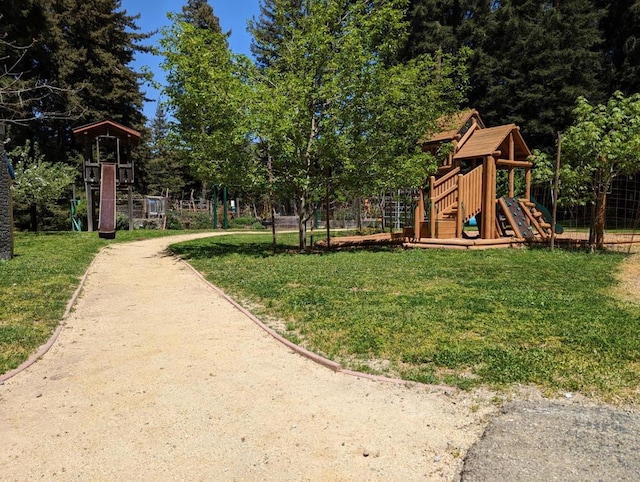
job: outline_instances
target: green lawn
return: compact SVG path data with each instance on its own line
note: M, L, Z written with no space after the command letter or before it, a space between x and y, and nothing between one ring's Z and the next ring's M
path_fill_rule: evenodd
M255 313L278 328L286 336L351 368L430 383L446 383L465 388L481 385L508 387L516 383L535 384L549 392L570 391L618 401L640 402L640 306L621 302L610 295L615 284L615 273L624 256L619 254L596 254L537 249L474 251L412 250L391 249L353 250L307 255L295 254L296 234L279 235L281 255L272 255L270 235L216 237L173 246L176 253L185 257L210 280L238 299L250 303ZM93 233L17 234L15 259L0 263L0 373L15 367L51 336L80 278L99 248L109 243ZM118 233L118 242L178 232L137 231Z
M0 261L0 373L4 373L20 364L52 335L63 314L67 303L78 285L80 279L98 250L109 243L152 237L179 234L175 231L161 231L140 230L118 232L116 241L101 240L96 233L74 233L36 234L17 233L15 237L15 257L10 261Z
M309 255L283 254L271 256L269 236L227 236L174 245L175 252L185 257L211 281L239 299L250 302L254 311L265 320L279 320L280 331L287 337L348 367L430 383L445 383L467 388L482 384L503 387L518 383L536 384L546 390L579 392L612 400L638 401L640 366L640 306L621 303L609 294L615 283L614 273L624 258L619 254L595 254L537 249L475 251L390 249L346 251ZM281 241L294 247L295 236L280 236Z

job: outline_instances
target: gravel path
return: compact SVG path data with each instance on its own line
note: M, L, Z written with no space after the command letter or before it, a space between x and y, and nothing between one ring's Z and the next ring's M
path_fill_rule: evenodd
M494 408L486 396L370 381L329 370L299 356L272 338L216 293L181 262L162 253L166 246L180 237L113 245L101 252L90 269L84 291L52 349L42 359L0 386L0 479L5 480L357 480L453 480L459 477L464 456L481 434Z

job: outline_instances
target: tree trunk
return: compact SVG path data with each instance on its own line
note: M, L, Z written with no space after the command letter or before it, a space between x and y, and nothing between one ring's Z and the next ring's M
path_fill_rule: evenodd
M604 248L604 235L606 219L606 199L607 189L602 189L597 195L594 210L594 217L591 224L593 233L590 233L590 250L594 251L595 249L600 250Z
M296 202L296 208L298 219L299 248L300 252L306 251L306 222L305 218L306 210L306 198L304 195L300 195Z
M330 222L331 218L330 214L331 210L331 206L329 192L329 183L327 182L325 201L326 211L326 226L327 246L327 250L330 250L330 243L331 239L330 230Z
M38 232L38 222L37 207L36 203L32 203L30 206L29 212L30 216L30 227L31 231L36 232Z
M277 242L276 233L275 216L274 193L273 184L274 186L274 178L272 166L272 159L268 146L267 148L267 168L269 183L269 203L271 218L272 243L273 249L273 253L275 256L277 249Z

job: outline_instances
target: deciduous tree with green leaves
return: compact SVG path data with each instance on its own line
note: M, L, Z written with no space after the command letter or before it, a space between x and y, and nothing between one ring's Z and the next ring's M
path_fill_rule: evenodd
M240 56L234 56L229 49L226 35L214 29L204 29L183 21L174 15L172 25L163 31L161 42L165 59L162 67L167 73L167 87L165 91L169 111L176 120L173 129L175 143L181 148L196 176L202 181L215 185L240 185L250 179L252 160L248 149L250 132L247 113L250 95L240 73L248 60Z
M607 194L615 178L620 175L630 175L640 172L640 93L626 98L621 92L616 92L605 104L593 105L583 97L579 98L574 112L575 122L564 134L562 148L563 159L570 169L572 178L562 178L562 191L569 189L585 202L592 206L592 214L589 242L592 249L603 249L606 214L606 206Z
M38 219L43 210L47 205L55 202L67 190L72 186L77 172L74 167L62 164L56 164L45 161L43 156L37 144L32 146L28 141L25 146L17 148L10 153L14 163L16 178L12 186L13 194L16 204L29 206L31 218L31 230L38 231Z
M362 194L394 187L418 186L426 178L430 164L417 145L418 139L439 115L456 107L464 95L464 84L452 79L461 72L450 57L440 55L437 59L424 56L407 65L392 64L406 32L404 17L407 0L390 0L374 4L365 0L311 0L304 3L301 17L294 23L285 23L278 26L278 41L267 65L257 73L259 89L256 119L260 120L256 135L265 145L273 185L286 188L289 195L295 199L298 221L300 250L306 249L306 223L312 214L315 201L339 190ZM276 10L290 8L288 0L273 0L275 19L287 19Z

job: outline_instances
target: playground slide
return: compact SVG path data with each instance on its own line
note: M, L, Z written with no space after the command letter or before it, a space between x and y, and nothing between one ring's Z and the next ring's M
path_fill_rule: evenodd
M551 214L546 207L542 205L532 196L530 196L530 200L535 204L537 210L541 212L545 221L551 225L553 218ZM556 223L555 228L555 232L558 234L562 234L564 231L564 227Z
M116 228L116 164L103 163L101 167L100 195L99 218L98 231L99 229L99 237L104 238L111 239L115 238Z

